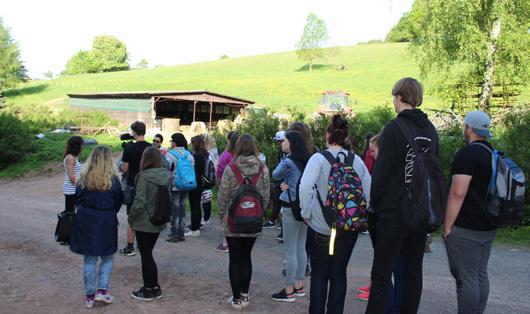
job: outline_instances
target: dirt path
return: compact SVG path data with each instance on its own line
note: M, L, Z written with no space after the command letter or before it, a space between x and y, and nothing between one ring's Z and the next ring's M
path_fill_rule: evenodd
M72 313L83 310L82 258L52 240L52 233L56 223L56 213L63 209L64 198L61 192L62 174L54 174L49 177L42 176L0 183L0 290L2 294L0 313ZM164 241L166 231L162 234L155 251L164 297L156 302L138 302L129 296L130 291L141 286L140 256L124 257L116 255L111 284L111 288L116 300L114 304L107 306L96 305L93 311L104 313L228 313L233 312L225 300L229 297L228 265L228 254L216 253L213 249L218 243L221 234L218 225L213 225L203 231L200 238L190 239L183 243L171 244ZM487 313L530 313L530 251L494 246L490 263L491 292ZM270 295L280 289L283 283L281 274L283 254L281 246L273 239L277 231L265 230L264 235L259 239L253 252L254 272L250 291L252 300L251 307L247 312L260 313L306 313L308 309L308 298L299 299L293 304L278 303L270 299ZM453 313L457 310L454 282L449 273L445 251L442 243L435 241L434 252L425 256L424 269L424 287L420 313ZM372 256L372 252L368 237L361 235L353 253L348 270L349 275L346 313L364 313L366 303L355 299L355 288L368 282ZM123 210L118 216L122 224L119 231L120 247L124 243L126 218Z

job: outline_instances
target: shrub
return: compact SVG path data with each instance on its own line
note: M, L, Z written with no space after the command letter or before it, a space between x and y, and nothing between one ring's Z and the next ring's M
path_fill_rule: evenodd
M3 169L9 165L17 162L23 159L26 154L30 153L33 149L31 133L28 130L27 124L23 122L13 115L2 113L0 115L0 134L3 134L0 138L0 169Z

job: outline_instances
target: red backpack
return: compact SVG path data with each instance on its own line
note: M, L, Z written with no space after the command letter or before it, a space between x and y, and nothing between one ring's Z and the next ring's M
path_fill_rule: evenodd
M235 196L229 208L227 219L228 228L231 233L252 234L261 232L263 220L264 212L262 195L259 192L256 185L263 172L263 166L261 163L258 173L251 178L244 178L238 167L233 163L229 165L236 178L238 185L239 185L235 193Z

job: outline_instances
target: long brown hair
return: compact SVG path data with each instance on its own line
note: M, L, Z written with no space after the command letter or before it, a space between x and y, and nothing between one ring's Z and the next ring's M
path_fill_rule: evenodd
M81 152L84 141L81 136L73 136L68 139L65 149L63 158L70 154L76 157L78 157L79 153Z
M255 140L252 136L248 134L245 134L240 137L239 138L236 144L235 155L235 157L242 156L253 156L257 157L259 156L259 152L256 141Z
M202 135L197 135L191 138L191 144L193 152L203 155L207 155L208 153L208 151L206 150L204 138Z
M161 154L159 150L155 147L150 147L146 149L143 152L140 164L140 169L141 171L153 168L161 168L162 161L161 158Z

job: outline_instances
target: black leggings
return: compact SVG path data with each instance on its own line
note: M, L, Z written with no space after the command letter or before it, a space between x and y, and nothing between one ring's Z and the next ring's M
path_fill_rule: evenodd
M202 189L196 189L198 190L194 190L190 191L189 195L189 199L191 215L191 231L195 231L200 229L201 220L202 216L201 209L201 199Z
M229 250L229 274L232 291L234 299L240 299L241 293L248 294L252 273L252 269L251 252L256 239L255 237L226 237Z
M70 195L66 195L65 193L65 212L74 212L75 206L76 195L74 194Z
M138 246L140 252L142 264L142 274L144 283L144 287L148 288L152 288L159 287L158 281L158 277L157 266L153 257L152 252L155 245L159 236L159 233L152 233L144 232L136 230L135 232Z

